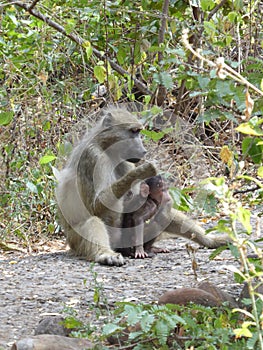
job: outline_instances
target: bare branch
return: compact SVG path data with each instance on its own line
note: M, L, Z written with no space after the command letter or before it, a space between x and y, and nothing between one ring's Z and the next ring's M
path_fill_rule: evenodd
M232 195L243 194L250 192L253 192L260 189L260 186L257 185L257 186L243 190L236 190L232 193L234 194Z
M168 14L169 4L169 0L164 0L164 2L162 10L162 14L161 25L160 25L158 41L159 46L164 43L165 32L167 20ZM161 50L158 54L158 60L159 64L160 62L163 58L163 53Z
M81 46L85 46L85 40L73 33L67 33L64 27L59 24L40 12L32 8L31 9L32 5L28 5L22 2L16 2L15 4L29 12L30 14L46 23L48 25L64 35ZM133 77L134 84L143 94L148 95L152 95L152 92L148 89L146 85L139 80L137 78ZM122 76L130 76L130 74L115 62L108 58L107 60L112 68ZM105 60L106 59L105 55L95 48L92 48L95 56L101 60ZM33 2L37 2L36 0Z
M207 22L208 21L213 17L216 12L218 12L218 10L228 1L226 0L222 0L219 4L215 6L209 14L207 18Z
M164 43L166 27L168 15L169 5L170 0L164 0L162 11L162 17L160 26L159 33L158 41L159 47ZM167 93L167 91L164 85L160 84L159 85L154 95L152 95L151 103L156 103L160 107L163 103L166 97ZM163 58L163 52L162 50L158 52L158 60L159 66Z
M32 4L30 6L28 10L30 13L32 10L40 0L34 0Z

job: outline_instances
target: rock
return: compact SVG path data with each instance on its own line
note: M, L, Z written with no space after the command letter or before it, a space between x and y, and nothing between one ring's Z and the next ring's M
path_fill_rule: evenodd
M186 305L191 302L197 304L203 305L205 306L216 307L221 305L221 304L215 296L201 289L197 288L179 288L181 289L177 289L169 291L168 291L161 296L158 302L158 304L165 304L169 303L171 304Z
M67 336L71 333L72 329L70 329L66 328L63 324L64 319L65 320L62 316L48 316L40 321L35 331L35 335L48 334Z
M245 282L240 294L238 301L238 303L241 307L245 307L246 309L251 310L251 305L245 305L242 300L250 298L250 295L248 286L247 282ZM261 294L262 296L263 292L263 285L259 283L257 287L257 282L255 282L254 280L253 285L255 289L255 293ZM255 295L256 299L258 298L257 294L256 296Z
M217 300L220 304L224 303L231 308L235 308L239 307L238 303L235 300L231 295L217 287L217 286L210 282L204 281L206 282L202 282L196 287L203 290L213 295Z
M82 350L91 349L95 346L90 341L86 339L72 338L56 335L37 335L20 340L13 344L11 350L69 350Z

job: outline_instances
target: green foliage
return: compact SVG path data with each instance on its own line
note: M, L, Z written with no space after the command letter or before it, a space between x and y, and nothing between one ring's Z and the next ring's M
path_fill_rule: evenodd
M12 112L2 112L4 113L0 113L0 125L4 125L3 126L7 125L12 121L14 113Z
M174 206L175 208L179 210L189 212L187 211L193 210L194 206L193 205L193 201L190 195L188 194L189 190L188 188L181 190L180 189L173 187L172 186L169 190L171 196L173 200Z
M155 82L156 82L160 85L163 85L167 90L171 90L173 87L173 81L172 77L169 73L163 72L161 73L157 73L153 74L153 78Z
M236 337L251 338L248 346L252 349L255 344L259 345L259 349L263 347L262 338L261 322L262 308L262 296L259 295L258 301L256 300L258 296L255 290L255 280L260 286L263 282L263 270L261 258L262 256L262 250L260 244L258 242L248 239L252 232L251 217L251 212L247 209L232 196L232 192L226 184L224 178L219 179L211 179L206 181L210 188L213 189L216 197L224 207L225 214L230 218L227 220L219 220L216 226L214 226L212 230L227 233L233 240L232 247L230 247L232 254L241 261L242 267L242 271L234 267L228 267L234 272L238 283L247 282L250 290L252 312L251 313L244 310L236 310L246 315L249 321L245 320L241 325L234 330ZM258 256L260 261L254 258L251 262L246 256L245 251L248 247ZM214 258L227 247L220 247L211 254L210 258ZM247 235L246 239L241 238L241 235Z
M121 342L125 346L132 344L134 349L160 349L164 350L172 348L184 349L192 346L196 349L228 349L231 345L231 349L238 349L246 343L244 338L234 340L234 328L239 322L236 316L226 309L217 310L197 305L182 306L169 304L161 306L157 305L136 304L123 302L125 303L117 303L117 307L115 311L113 321L104 325L102 332L102 339L106 339L110 336ZM122 339L124 334L127 334L126 339ZM179 336L182 331L184 336ZM205 345L202 339L206 339Z
M42 165L47 164L51 162L56 159L56 156L51 154L46 154L48 155L45 155L39 160L39 164Z
M167 128L160 131L147 130L143 130L142 129L141 134L145 136L145 139L147 143L147 140L154 140L152 141L156 142L160 140L168 133L172 130L171 128Z
M263 120L258 118L259 117L253 117L249 122L240 124L237 128L238 131L246 135L251 135L251 137L245 137L242 142L242 152L244 157L248 157L249 156L254 163L257 164L261 165L263 161L263 132L261 128L260 127L263 122Z

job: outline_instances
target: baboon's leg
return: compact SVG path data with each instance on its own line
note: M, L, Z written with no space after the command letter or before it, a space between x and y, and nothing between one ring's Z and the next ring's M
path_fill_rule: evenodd
M195 221L191 219L183 213L172 208L169 212L161 212L156 215L153 221L144 227L144 242L147 243L147 249L148 247L148 242L154 243L154 241L158 241L164 239L174 238L181 237L194 241L200 245L205 246L209 248L216 248L225 244L232 241L227 234L206 234L204 229Z
M97 262L101 264L109 265L122 266L125 262L123 256L119 253L117 253L110 248L109 236L106 228L104 223L97 217L93 216L83 223L76 226L74 226L74 230L69 231L67 235L67 240L69 245L74 251L78 256L83 256L93 261Z
M228 235L216 234L210 234L206 235L205 231L202 227L198 225L196 221L190 219L186 215L179 211L172 209L171 212L171 219L169 225L165 229L165 233L167 234L167 238L173 238L179 236L186 238L195 242L203 246L210 248L216 248L227 243L231 241Z

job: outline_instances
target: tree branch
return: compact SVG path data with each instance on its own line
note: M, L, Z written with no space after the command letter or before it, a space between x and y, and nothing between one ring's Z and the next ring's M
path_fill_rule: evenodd
M169 5L170 0L164 0L162 10L162 16L160 26L158 40L158 44L160 48L164 42L165 36L166 27L168 15ZM151 103L155 103L159 106L163 105L163 103L166 97L167 93L167 91L164 85L160 84L159 85L154 95L152 95ZM159 67L161 64L162 59L163 61L163 52L161 49L158 53L158 59Z
M64 27L54 21L50 18L38 11L33 8L38 1L34 1L30 6L22 2L12 2L12 3L25 10L35 17L41 20L51 27L53 28L76 43L81 46L85 46L85 40L73 33L67 33ZM146 85L139 80L137 78L133 77L134 84L143 94L148 95L152 95L152 92L148 89ZM112 68L114 70L118 73L123 76L130 76L130 74L115 62L108 58L107 60ZM94 55L101 60L106 59L105 55L95 48L92 48Z
M212 9L207 18L207 21L209 21L214 15L227 1L228 0L222 0L221 2Z
M260 95L263 96L263 92L256 87L256 86L252 84L240 74L237 72L224 62L224 58L223 57L219 57L216 61L216 63L206 58L197 50L193 49L193 48L190 44L188 38L188 29L184 29L183 31L182 38L182 42L185 47L186 48L194 55L201 60L209 65L209 66L217 69L217 76L222 79L224 79L226 75L227 76L238 82L247 86L247 88L250 88L256 92Z
M261 188L260 187L258 184L257 186L243 190L236 190L232 193L234 194L232 195L243 194L250 192L253 192Z
M169 0L164 0L162 11L162 16L161 23L159 31L158 44L159 46L164 43L165 34L166 28L167 19L168 15L169 4ZM163 58L163 53L164 52L160 51L158 53L158 62L160 65L160 62Z
M30 13L32 10L40 0L34 0L32 4L30 6L28 10Z

